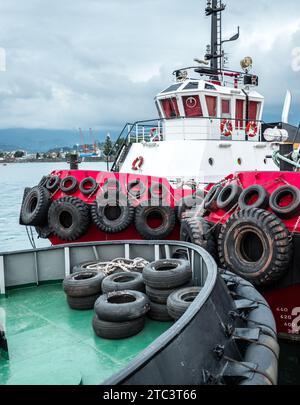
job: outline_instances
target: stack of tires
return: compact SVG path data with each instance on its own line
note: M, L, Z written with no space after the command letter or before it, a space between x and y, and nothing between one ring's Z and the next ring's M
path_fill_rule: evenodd
M174 318L168 313L167 303L169 296L174 292L186 285L191 283L192 275L189 262L187 260L177 259L162 259L164 260L159 260L146 265L143 271L143 276L146 287L146 293L150 301L150 310L148 315L151 319L164 322L173 320Z
M63 289L67 296L67 301L71 309L84 310L92 309L97 299L101 294L102 290L101 289L102 282L105 277L105 274L96 270L88 270L84 271L79 271L67 276L63 282Z
M120 339L129 337L137 334L144 328L145 322L145 316L150 308L149 300L145 294L139 291L127 290L122 291L114 291L100 296L95 303L94 310L96 311L92 322L94 331L98 337L108 339Z
M167 300L167 310L171 318L176 321L183 315L195 299L200 292L202 287L188 287L177 290L170 294Z

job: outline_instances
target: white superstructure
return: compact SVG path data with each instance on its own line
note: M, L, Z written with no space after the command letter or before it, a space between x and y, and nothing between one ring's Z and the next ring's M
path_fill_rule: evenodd
M193 67L183 68L173 72L174 80L172 84L157 95L155 99L159 120L140 122L126 126L117 142L118 152L112 170L128 173L165 177L176 186L181 187L183 182L209 183L218 181L230 173L237 171L275 171L279 169L270 157L279 145L272 141L272 136L264 139L264 132L268 126L262 122L264 103L264 97L257 91L258 77L249 73L252 66L252 59L246 56L241 63L242 72L227 70L223 68L224 53L221 47L223 43L219 27L221 19L221 14L225 7L219 0L207 3L206 14L212 16L213 31L210 52L205 55L204 61L195 60L200 64ZM279 130L279 137L275 126L273 140L280 141L287 134ZM239 33L229 40L237 40Z

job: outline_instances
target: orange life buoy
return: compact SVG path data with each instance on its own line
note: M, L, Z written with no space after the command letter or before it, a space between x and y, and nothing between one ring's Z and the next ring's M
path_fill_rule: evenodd
M160 139L160 133L158 128L157 127L150 129L150 134L149 134L151 141L156 142L154 141L159 141Z
M232 135L233 130L233 126L231 121L227 119L224 119L221 123L220 128L222 136L223 135L227 137Z
M257 135L258 131L258 127L256 123L257 122L251 121L247 124L246 129L246 135L250 137L255 137Z
M144 162L144 158L141 156L138 157L133 161L132 166L132 170L136 171L140 169L141 169L142 166Z

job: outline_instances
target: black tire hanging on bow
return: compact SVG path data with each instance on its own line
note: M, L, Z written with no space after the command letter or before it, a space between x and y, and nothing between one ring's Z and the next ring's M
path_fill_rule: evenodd
M84 195L87 196L91 195L95 193L98 187L98 185L96 181L93 177L86 177L80 182L79 187L80 192Z
M134 216L134 207L131 206L126 196L121 193L113 197L103 195L97 198L95 202L91 206L91 213L92 219L98 229L104 232L111 233L116 233L121 232L127 228L132 223Z
M230 184L229 184L223 188L218 196L217 200L217 204L218 208L223 210L227 212L231 210L238 202L240 195L242 192L242 188L236 184L232 183Z
M204 209L209 211L212 212L218 210L217 201L217 199L222 189L222 186L220 185L214 185L207 193L204 198L204 200L203 205L204 203Z
M168 189L163 183L155 182L153 182L150 188L150 195L152 199L157 199L161 200L165 198L166 198L167 195L169 190Z
M61 191L67 194L71 194L76 192L78 188L78 180L73 176L68 176L62 179L61 178L60 187Z
M211 225L203 218L197 218L187 218L183 219L181 223L180 236L180 240L191 243L195 244L203 248L208 252L215 258L217 254L217 250L216 241L213 233L211 230Z
M63 197L53 202L49 208L48 217L48 221L50 229L56 236L62 240L70 241L74 241L78 239L86 233L90 224L90 214L88 205L78 198L70 197Z
M150 240L156 240L163 239L167 238L174 229L176 222L176 218L174 210L170 207L166 206L154 206L148 205L152 202L146 201L138 206L135 211L135 225L137 230L145 239ZM161 221L158 227L152 228L149 222L150 218L156 218Z
M279 218L267 211L260 209L253 208L240 211L231 216L227 222L221 229L219 234L218 247L220 261L223 266L231 271L257 285L266 285L271 284L279 279L285 274L289 267L293 254L293 249L289 231Z
M203 198L195 193L194 194L184 197L177 202L176 205L176 210L177 218L180 222L182 220L182 216L187 212L189 212L194 209L203 205Z
M59 176L50 176L47 180L45 186L50 192L54 192L55 191L59 188L61 180Z
M127 186L127 190L128 194L131 198L138 199L139 199L144 195L147 190L145 183L139 179L135 179L135 180L130 181ZM136 190L134 189L138 187L138 189Z
M273 192L270 198L270 207L275 214L279 217L284 219L288 219L300 215L300 191L297 187L290 185L286 185L279 188ZM284 206L281 205L281 201L288 196L292 198L291 202Z
M20 223L24 225L33 226L40 226L46 224L48 210L51 202L50 197L50 193L46 188L37 186L27 190L26 196L24 192L24 197L23 202L21 208L20 219Z
M269 203L269 194L263 186L259 185L253 185L244 190L243 191L240 196L238 201L240 209L254 208L258 208L265 209L268 207ZM257 197L256 201L252 203L251 204L251 199L255 197Z

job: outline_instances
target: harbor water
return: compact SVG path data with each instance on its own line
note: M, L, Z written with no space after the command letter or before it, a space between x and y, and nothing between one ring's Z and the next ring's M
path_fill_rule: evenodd
M11 163L6 165L0 164L0 251L12 251L31 248L25 227L19 225L19 215L24 189L26 187L32 187L38 184L43 175L48 175L52 170L69 169L68 163L56 163ZM84 163L80 164L80 169L93 170L102 170L106 171L106 163L100 162ZM50 245L49 240L37 239L37 234L33 228L36 247L45 247Z

